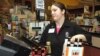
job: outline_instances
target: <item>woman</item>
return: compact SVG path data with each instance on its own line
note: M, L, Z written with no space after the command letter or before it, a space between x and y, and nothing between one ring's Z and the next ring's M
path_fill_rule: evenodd
M87 40L88 43L91 44L91 37L88 33L83 30L78 26L73 23L72 24L69 20L65 20L68 18L65 17L66 13L66 9L64 5L63 4L59 2L54 2L56 3L52 4L51 9L51 14L54 22L50 23L45 29L42 35L40 42L41 45L45 45L47 41L50 41L51 42L51 46L52 56L62 56L62 53L64 41L67 37L72 37L71 39L72 43L75 39L75 38L82 39L85 41ZM77 35L78 34L80 35Z

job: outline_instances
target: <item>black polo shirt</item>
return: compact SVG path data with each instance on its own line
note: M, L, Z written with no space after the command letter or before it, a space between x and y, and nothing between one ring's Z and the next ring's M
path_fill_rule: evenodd
M45 29L41 37L40 43L41 45L45 45L46 43L46 41L50 41L51 42L51 46L52 56L62 56L63 44L65 40L66 37L67 39L66 34L67 33L69 33L69 37L71 37L77 34L84 34L86 37L88 43L91 44L91 35L87 32L85 31L77 25L76 24L69 21L64 21L64 22L58 34L56 32L56 24L54 22L49 24Z

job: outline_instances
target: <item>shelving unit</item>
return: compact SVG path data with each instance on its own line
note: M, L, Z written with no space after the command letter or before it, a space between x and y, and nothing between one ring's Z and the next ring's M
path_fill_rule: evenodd
M88 25L80 25L80 27L82 27L82 29L84 29L85 31L87 31L93 35L95 36L100 36L100 32L99 29L95 31L93 30L93 26L88 26ZM100 27L97 27L100 28ZM99 25L98 26L99 26Z
M98 9L100 5L100 2L97 3L97 1L94 0L91 0L91 1L87 0L87 3L86 0L82 0L81 3L83 3L84 5L87 5L88 3L91 3L91 5L88 5L89 6L89 9L88 10L89 12L84 12L84 8L71 9L71 10L69 9L69 13L71 12L71 14L68 14L72 16L69 16L69 18L75 18L71 21L76 22L76 19L75 20L76 16L79 16L80 19L78 19L79 20L79 23L78 23L80 27L82 27L83 29L91 33L92 35L99 36L100 37L100 27L99 24L100 24L100 21L97 21L96 23L92 22L93 20L98 20L96 19L95 15L94 15L95 13L98 10L100 11L100 9ZM99 23L97 24L97 22ZM81 11L79 12L79 11ZM96 3L97 3L97 4ZM74 15L74 16L73 16Z

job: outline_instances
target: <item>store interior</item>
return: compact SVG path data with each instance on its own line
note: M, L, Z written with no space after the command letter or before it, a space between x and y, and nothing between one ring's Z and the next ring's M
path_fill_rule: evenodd
M50 8L52 3L56 1L61 2L65 5L67 9L65 9L69 11L67 12L66 12L68 17L70 21L75 23L79 25L80 27L86 31L87 31L92 34L92 42L94 47L99 48L100 48L100 0L76 0L78 1L74 0L40 0L40 2L37 1L39 0L0 0L0 51L1 49L0 53L1 53L5 54L2 51L2 49L6 47L6 50L10 50L10 52L6 51L4 51L8 53L3 56L8 55L13 56L19 49L23 50L20 52L18 52L22 55L17 54L14 56L19 56L23 55L22 56L26 55L26 56L30 54L23 54L26 52L29 52L32 47L34 46L38 46L39 41L42 33L45 28L52 20L50 12ZM21 52L25 52L23 53ZM13 44L10 44L11 43Z

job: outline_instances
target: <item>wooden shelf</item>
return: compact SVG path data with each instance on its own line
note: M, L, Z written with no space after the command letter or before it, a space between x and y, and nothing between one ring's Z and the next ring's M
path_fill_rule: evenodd
M86 25L80 25L78 26L85 27L92 28L94 26Z

